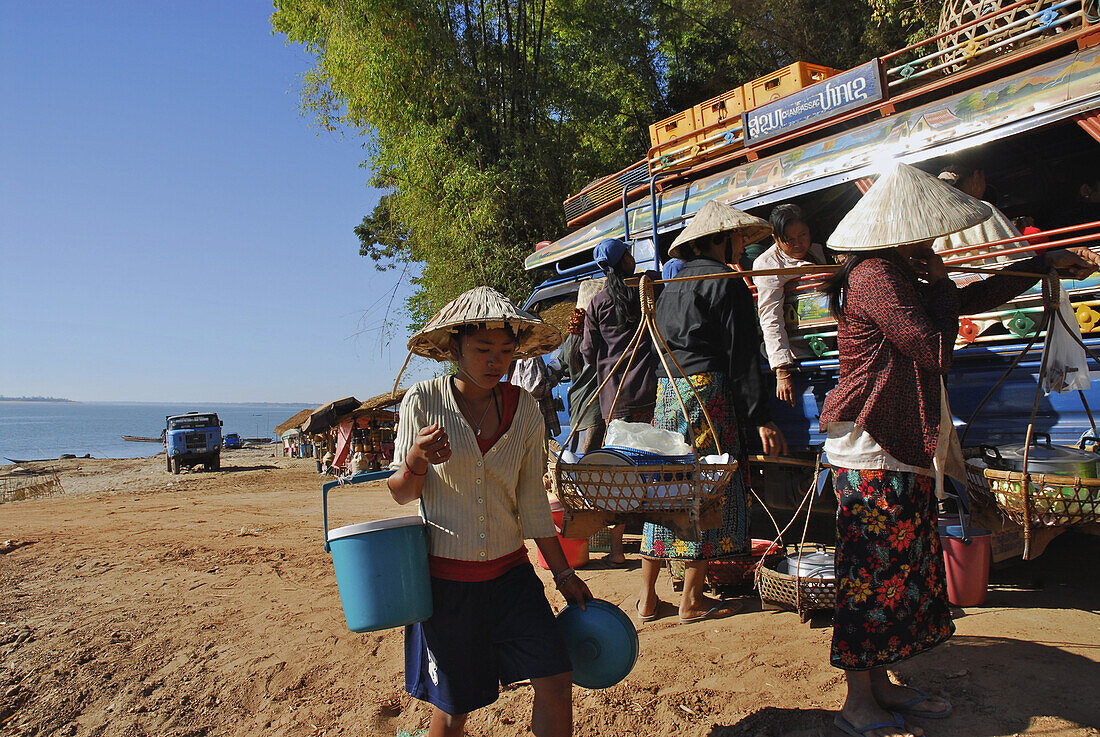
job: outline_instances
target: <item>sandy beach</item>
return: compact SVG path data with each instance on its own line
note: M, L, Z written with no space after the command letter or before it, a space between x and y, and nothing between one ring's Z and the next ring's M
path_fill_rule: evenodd
M414 735L427 724L429 710L403 692L402 631L353 634L344 625L331 564L321 545L320 481L312 461L277 458L266 448L226 452L221 473L166 474L163 457L129 460L73 460L51 464L62 479L64 495L0 504L0 733L16 735ZM1100 573L1100 537L1065 533L1036 561L996 567L987 605L957 612L958 634L947 645L895 668L897 678L950 698L956 711L948 720L921 723L932 737L1007 737L1011 735L1100 736ZM802 623L795 613L762 610L758 599L749 596L745 613L723 620L681 626L674 615L639 626L640 658L630 677L604 691L574 690L576 735L803 736L838 735L830 723L843 695L842 674L828 665L829 618ZM522 684L504 691L498 702L470 719L469 735L503 737L526 734L532 695ZM379 483L341 489L329 499L334 525L413 513L395 504ZM583 570L593 593L632 612L638 581L635 547L634 569ZM666 576L658 587L665 601L675 600ZM564 604L554 591L549 597L557 610Z

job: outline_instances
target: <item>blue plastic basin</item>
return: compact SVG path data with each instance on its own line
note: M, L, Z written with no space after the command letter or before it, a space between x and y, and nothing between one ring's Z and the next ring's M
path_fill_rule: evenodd
M428 565L426 528L421 517L411 516L351 525L329 531L327 538L334 565L340 597L347 625L353 632L367 632L402 626L429 619L433 610Z
M630 673L637 659L639 646L637 632L630 618L614 604L598 599L586 601L585 611L574 605L568 606L557 615L557 622L573 666L573 683L584 688L593 689L607 688L620 682Z

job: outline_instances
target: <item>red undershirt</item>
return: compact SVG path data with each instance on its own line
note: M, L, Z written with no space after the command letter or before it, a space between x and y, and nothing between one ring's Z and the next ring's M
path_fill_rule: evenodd
M471 561L452 559L429 555L429 572L432 577L451 581L466 582L481 582L491 580L528 561L526 546L522 546L518 549L504 556L488 561ZM485 455L510 427L518 407L520 388L514 385L505 383L499 385L501 396L501 420L497 430L492 436L485 438L476 438L480 452Z

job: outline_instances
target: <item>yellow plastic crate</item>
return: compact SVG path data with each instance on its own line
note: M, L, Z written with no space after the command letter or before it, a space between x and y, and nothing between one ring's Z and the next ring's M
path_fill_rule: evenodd
M696 119L696 108L692 107L655 123L650 126L650 135L651 145L655 147L671 142L695 131L700 125Z
M722 126L716 125L720 123L731 125L739 121L740 115L745 109L744 91L742 87L738 87L708 100L696 106L696 118L702 128L715 125L709 132L720 130Z
M750 109L785 96L828 78L840 72L840 70L804 62L797 62L743 85L745 104Z

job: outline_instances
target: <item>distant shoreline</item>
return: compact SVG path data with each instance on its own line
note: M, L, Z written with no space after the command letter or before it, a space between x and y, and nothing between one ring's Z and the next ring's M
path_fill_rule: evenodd
M0 402L47 403L79 403L77 401L65 398L45 397L12 397L0 396Z

